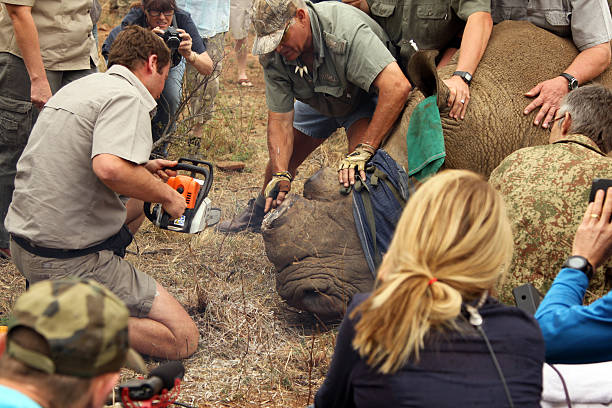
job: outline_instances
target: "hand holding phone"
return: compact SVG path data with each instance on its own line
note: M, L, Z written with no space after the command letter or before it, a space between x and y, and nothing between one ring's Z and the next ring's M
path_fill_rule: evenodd
M600 188L595 188L595 194L594 201L589 203L581 224L578 228L573 242L572 255L580 255L587 259L595 269L609 258L612 253L612 186L607 190L599 192ZM610 191L610 195L604 194Z
M593 181L589 197L589 203L595 201L595 197L597 190L604 190L604 201L605 199L605 193L609 187L612 187L612 179L595 178Z

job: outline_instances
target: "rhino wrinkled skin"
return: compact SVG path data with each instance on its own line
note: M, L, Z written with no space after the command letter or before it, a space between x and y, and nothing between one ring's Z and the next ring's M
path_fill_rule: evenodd
M449 65L435 73L432 62L414 57L408 71L420 90L412 91L402 116L382 146L396 161L407 169L406 134L411 112L423 98L437 92L447 155L444 168L468 169L487 175L508 155L519 148L547 143L548 131L532 125L537 109L526 117L522 112L530 100L522 95L539 82L556 76L569 65L578 52L570 40L561 38L525 22L506 21L495 26L489 44L476 72L470 88L471 97L465 119L460 121L449 118L445 101L448 91L439 78L449 78L456 67L457 55ZM277 292L290 305L316 314L323 318L342 317L349 301L355 293L371 290L374 279L369 270L354 225L350 196L342 196L338 191L336 170L323 169L311 177L304 187L304 197L294 196L282 205L278 213L264 220L263 233L267 256L277 269ZM597 81L612 87L612 72L608 68Z

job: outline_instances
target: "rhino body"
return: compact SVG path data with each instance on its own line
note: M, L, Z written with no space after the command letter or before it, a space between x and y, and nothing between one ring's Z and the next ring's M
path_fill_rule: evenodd
M570 40L558 37L527 22L506 21L495 26L489 44L476 72L470 89L471 97L465 119L460 121L449 118L446 103L448 90L440 79L450 77L456 66L456 58L448 65L436 72L431 55L413 59L408 70L419 88L412 92L402 116L383 144L384 149L407 170L406 137L411 112L426 96L437 94L445 142L446 158L443 168L469 169L487 176L508 155L519 148L548 143L548 131L531 124L537 111L526 116L521 113L530 100L522 95L539 82L557 76L579 53ZM277 269L277 292L290 305L316 314L324 318L342 317L349 301L355 293L371 290L374 278L368 268L354 224L351 197L339 194L336 171L327 167L314 175L305 184L303 197L294 195L283 204L276 213L264 220L263 233L267 256ZM612 87L612 73L609 68L596 81Z

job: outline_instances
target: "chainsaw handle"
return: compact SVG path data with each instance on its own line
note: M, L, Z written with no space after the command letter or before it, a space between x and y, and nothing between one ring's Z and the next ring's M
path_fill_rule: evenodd
M176 166L167 168L167 169L176 171L180 170L187 171L191 172L191 177L194 177L196 173L205 176L204 183L201 189L205 192L201 197L207 197L212 185L213 179L213 166L211 162L193 159L180 158ZM186 163L187 161L192 163L196 163L203 166L198 166L194 164L190 164Z
M144 202L143 209L145 216L153 223L157 222L156 221L151 211L151 203L149 202Z

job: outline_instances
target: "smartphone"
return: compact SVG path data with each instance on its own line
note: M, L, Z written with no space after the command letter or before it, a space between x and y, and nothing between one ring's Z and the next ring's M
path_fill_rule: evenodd
M589 202L593 202L595 198L596 192L601 189L604 190L604 194L605 194L605 193L609 187L612 187L612 179L608 179L596 178L593 181L591 189L589 198ZM604 195L604 199L605 199L605 195Z
M520 309L521 309L531 315L534 315L543 297L541 293L530 283L528 283L517 287L512 290L516 305Z

